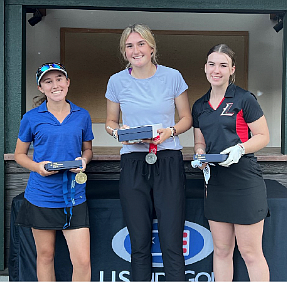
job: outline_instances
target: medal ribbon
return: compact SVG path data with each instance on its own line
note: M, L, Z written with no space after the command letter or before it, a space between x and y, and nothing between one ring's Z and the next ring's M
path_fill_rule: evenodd
M72 210L73 206L75 203L75 198L74 200L75 194L75 175L76 174L72 173L71 186L71 199L72 205L69 212L70 214L69 219L67 209L69 203L68 202L68 170L65 170L63 174L63 182L62 186L63 192L63 196L65 201L66 207L64 208L64 212L66 216L66 222L62 229L64 229L68 228L70 225L71 220L72 216Z
M154 161L150 163L151 162L147 161L147 158L146 161L148 164L153 164L154 164L156 160L157 147L158 146L152 143L150 143L149 146L149 154L147 156L151 154L154 154L155 159ZM151 166L149 165L148 167L148 172L147 179L150 179L151 173ZM156 136L153 140L155 141L160 139L160 136Z
M155 154L157 153L157 145L156 145L152 143L150 143L149 146L149 153L151 153L151 152ZM157 136L154 138L152 139L155 141L159 140L160 138L159 134L158 136Z

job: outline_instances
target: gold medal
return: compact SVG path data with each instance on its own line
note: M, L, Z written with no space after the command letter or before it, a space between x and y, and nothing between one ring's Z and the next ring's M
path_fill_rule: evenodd
M87 175L81 171L81 172L76 174L75 179L75 181L79 184L84 184L87 180Z

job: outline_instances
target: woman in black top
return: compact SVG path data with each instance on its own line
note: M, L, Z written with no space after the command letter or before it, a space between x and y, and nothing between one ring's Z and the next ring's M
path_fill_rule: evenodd
M214 246L214 257L213 264L215 280L220 281L232 281L233 275L233 253L236 239L239 250L246 264L251 281L269 281L269 269L262 251L262 239L264 220L268 213L266 189L260 168L253 153L265 147L269 141L269 133L265 117L254 95L233 84L234 80L235 66L234 53L225 43L213 47L208 53L205 68L206 77L211 86L210 90L194 104L192 113L194 122L195 154L202 154L206 153L215 154L221 153L228 154L227 160L214 166L210 166L210 178L206 186L205 197L205 215L209 221L210 229L212 233Z

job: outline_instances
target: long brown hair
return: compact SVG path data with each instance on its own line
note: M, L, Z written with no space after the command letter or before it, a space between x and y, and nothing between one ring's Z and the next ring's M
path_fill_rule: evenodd
M33 98L33 108L40 106L43 102L47 100L47 99L46 95L42 94L44 95L38 95L34 97Z

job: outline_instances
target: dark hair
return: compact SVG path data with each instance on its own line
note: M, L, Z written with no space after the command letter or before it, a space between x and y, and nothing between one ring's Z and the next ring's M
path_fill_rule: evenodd
M41 80L45 73L46 73L49 71L55 70L64 73L64 74L67 80L68 78L68 76L67 71L64 66L60 63L55 62L51 62L49 63L45 63L38 67L36 74L36 79L37 85L41 87ZM44 95L38 95L33 98L33 108L34 108L40 105L45 101L47 101L47 99L46 95L42 94Z
M207 59L211 53L217 52L219 53L223 53L230 57L232 62L232 67L236 65L235 54L235 53L230 47L225 44L219 44L214 46L208 51L207 55ZM229 81L230 83L234 83L235 81L235 72L231 75L230 76Z
M33 98L33 108L40 106L44 101L47 101L47 97L43 94L44 95L38 95L34 97Z

